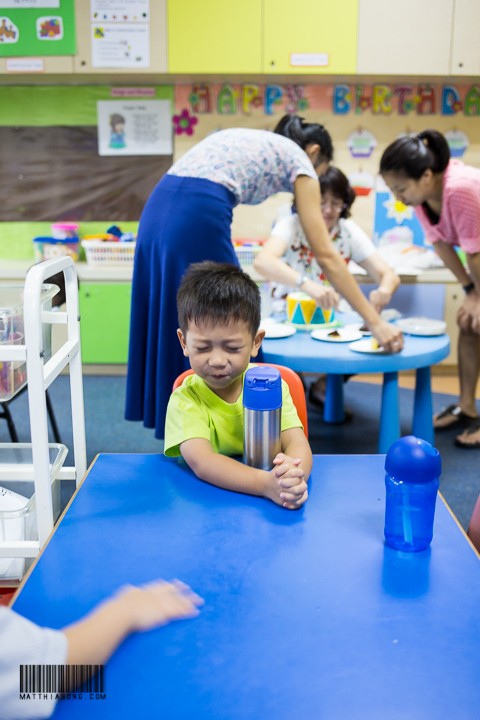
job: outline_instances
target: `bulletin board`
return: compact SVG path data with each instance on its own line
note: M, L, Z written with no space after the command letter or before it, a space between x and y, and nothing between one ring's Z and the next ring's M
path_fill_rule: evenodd
M107 156L99 155L97 112L98 104L122 95L122 89L100 86L84 87L0 87L0 103L2 110L0 121L0 190L1 191L0 222L75 221L123 221L138 220L146 200L160 178L172 164L171 142L165 145L170 152L139 156L122 154ZM124 88L130 100L148 104L149 100L171 103L173 90L167 85L160 88ZM170 138L172 125L171 120L162 132Z
M75 15L74 0L17 0L0 0L0 57L62 56L76 54Z

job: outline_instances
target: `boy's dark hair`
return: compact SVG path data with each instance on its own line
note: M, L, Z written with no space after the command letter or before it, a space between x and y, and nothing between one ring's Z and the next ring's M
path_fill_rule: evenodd
M350 215L350 209L356 197L355 192L351 186L347 176L338 168L331 165L319 179L320 187L322 196L328 192L335 197L341 199L344 205L339 217L347 219Z
M426 130L414 136L407 136L398 139L388 146L381 157L380 166L380 174L383 175L388 172L393 172L401 174L411 179L418 180L428 168L435 173L444 172L450 160L450 150L446 138L439 132L435 130Z
M232 264L206 261L190 265L182 279L177 295L178 320L181 330L185 334L191 322L198 323L228 324L233 321L245 321L254 338L260 325L261 309L261 301L260 290L252 278L238 267Z

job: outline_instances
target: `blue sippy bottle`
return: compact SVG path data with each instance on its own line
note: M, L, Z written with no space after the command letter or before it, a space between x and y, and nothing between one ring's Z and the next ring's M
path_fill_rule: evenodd
M401 438L391 445L387 453L385 463L386 504L385 509L385 525L384 532L386 544L394 549L410 552L420 551L429 547L433 536L433 527L436 499L441 471L441 458L439 452L427 442L410 435Z

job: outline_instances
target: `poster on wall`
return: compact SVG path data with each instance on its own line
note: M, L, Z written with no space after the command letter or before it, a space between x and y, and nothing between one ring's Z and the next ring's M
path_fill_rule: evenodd
M150 25L149 0L91 0L91 56L92 67L99 68L148 68L150 64Z
M146 22L149 20L149 0L91 0L91 19L93 23L99 20L107 21Z
M394 197L381 177L378 177L376 183L374 221L374 241L376 245L388 245L397 244L425 246L425 235L419 221L416 217L413 207L405 205Z
M97 102L98 126L98 143L99 155L105 156L122 155L171 155L173 151L171 105L167 100L123 101L101 101Z
M23 0L15 2L11 0L0 0L0 57L22 57L75 55L76 49L74 0Z

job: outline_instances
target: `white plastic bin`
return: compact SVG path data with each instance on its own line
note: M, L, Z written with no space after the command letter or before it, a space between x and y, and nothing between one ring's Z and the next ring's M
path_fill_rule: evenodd
M24 345L23 291L24 285L5 285L0 287L0 345ZM4 402L9 400L24 387L27 381L26 362L22 361L4 361L0 360L0 401ZM43 284L42 289L41 301L43 310L50 310L52 306L52 299L60 289L54 284ZM51 324L43 323L43 350L47 360L51 355Z
M32 445L25 443L0 443L0 541L37 540L36 510ZM58 519L61 504L59 472L65 460L68 450L63 444L49 444L50 475L54 521ZM0 556L0 580L20 579L25 571L25 558L9 558Z

